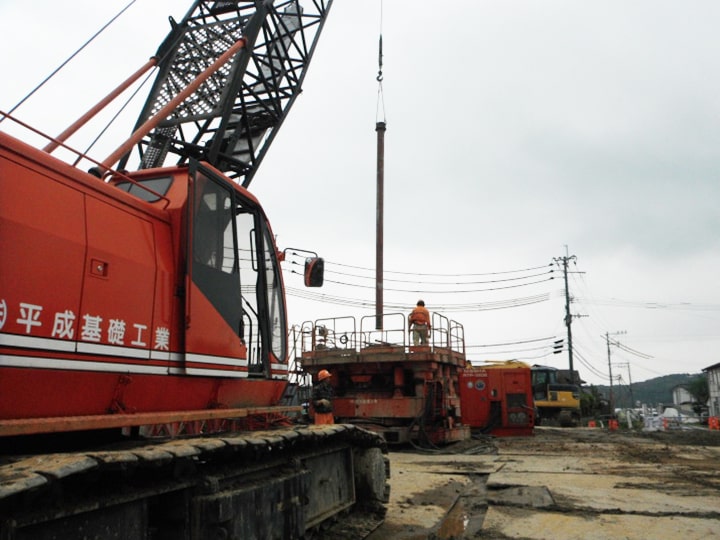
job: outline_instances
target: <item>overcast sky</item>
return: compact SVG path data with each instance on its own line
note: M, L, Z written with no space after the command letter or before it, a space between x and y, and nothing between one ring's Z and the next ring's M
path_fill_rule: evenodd
M575 366L587 382L608 384L607 332L622 345L611 347L612 374L636 382L670 373L696 373L720 361L720 77L718 70L720 4L715 1L630 1L384 0L366 0L336 0L300 96L251 185L271 219L280 246L318 251L327 261L326 287L305 291L291 263L285 263L291 324L340 315L374 315L376 120L385 118L385 303L408 311L417 299L463 325L469 358L475 361L512 358L567 368L568 354L551 355L551 341L565 337L563 276L554 261L569 254L573 321ZM167 15L180 20L191 5L177 0L138 0L115 24L15 114L20 118L56 134L151 56L168 31ZM125 1L17 2L0 1L0 110L9 109L129 2ZM122 121L96 156L102 160L130 132L136 111ZM384 52L383 109L378 107L378 36L382 29Z

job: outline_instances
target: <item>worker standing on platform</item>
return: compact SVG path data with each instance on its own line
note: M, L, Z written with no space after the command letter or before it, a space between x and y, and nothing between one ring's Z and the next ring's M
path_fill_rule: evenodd
M334 396L333 388L330 383L331 374L325 369L321 369L317 376L317 382L313 387L311 399L315 414L314 419L314 424L334 424L334 419L332 405L331 401Z
M409 316L409 320L410 326L413 332L413 342L415 346L420 345L427 345L428 343L429 332L431 328L430 317L429 311L425 308L425 304L423 300L418 300L417 304Z

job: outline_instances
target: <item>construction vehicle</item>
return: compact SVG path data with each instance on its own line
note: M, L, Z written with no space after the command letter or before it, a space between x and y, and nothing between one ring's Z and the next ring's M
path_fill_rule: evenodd
M536 414L535 425L548 424L558 424L563 427L570 427L579 425L581 416L580 401L580 390L578 385L568 382L564 382L559 379L559 370L552 367L537 365L532 365L532 388Z
M462 421L471 428L473 432L500 437L509 436L529 436L533 434L534 420L534 413L530 366L522 362L513 361L491 362L481 365L467 366L460 375L460 389Z
M432 334L427 345L409 345L411 329L405 326L405 317L400 313L382 314L382 329L377 329L377 315L356 318L351 316L322 319L305 323L293 331L297 364L314 379L324 369L330 373L335 395L333 402L334 414L340 422L362 426L379 434L392 446L411 444L420 447L433 447L470 439L475 434L498 436L528 436L533 434L535 412L534 408L530 366L518 361L497 362L475 367L467 361L465 354L464 326L440 314L432 312Z
M432 334L427 345L410 345L406 316L401 313L381 314L381 329L377 329L377 315L358 318L352 316L323 319L305 323L297 330L296 337L299 341L297 363L314 376L321 370L329 370L335 393L332 407L339 422L363 426L381 435L390 444L436 445L469 439L471 430L461 422L459 386L460 373L466 364L463 326L433 311L432 316Z
M368 507L381 514L388 496L386 446L379 435L352 425L309 426L292 423L300 408L282 403L289 372L286 306L280 263L282 256L260 202L246 189L298 92L331 2L310 2L304 11L297 1L225 2L199 0L173 29L149 64L159 66L157 79L132 136L103 162L73 150L68 138L106 104L102 102L41 150L0 131L0 538L176 538L302 538L340 514ZM322 260L308 256L304 281L312 286L322 283ZM73 155L70 164L50 154L59 147ZM139 153L139 169L128 173L133 148ZM20 122L16 114L1 113L2 122Z

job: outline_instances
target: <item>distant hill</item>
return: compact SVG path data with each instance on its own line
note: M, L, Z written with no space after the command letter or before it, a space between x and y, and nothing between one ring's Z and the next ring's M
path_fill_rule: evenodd
M632 399L637 403L646 404L650 406L655 406L659 404L670 405L673 400L672 391L675 386L688 383L688 382L701 374L673 374L659 377L652 379L632 384ZM615 407L624 408L628 408L632 406L631 401L631 395L629 386L626 383L621 385L613 385L613 394ZM601 395L607 398L609 395L609 386L605 385L593 385Z

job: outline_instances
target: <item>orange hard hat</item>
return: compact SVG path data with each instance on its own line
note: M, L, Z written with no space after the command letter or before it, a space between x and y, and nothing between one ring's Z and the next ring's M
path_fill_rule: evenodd
M320 370L317 376L317 378L318 382L319 382L327 378L331 377L331 375L328 370L324 369L321 369L323 370Z

